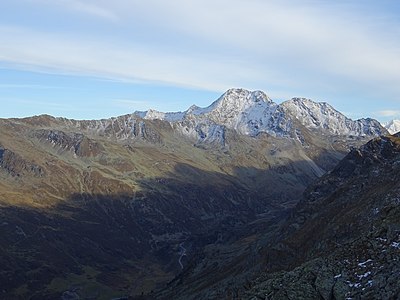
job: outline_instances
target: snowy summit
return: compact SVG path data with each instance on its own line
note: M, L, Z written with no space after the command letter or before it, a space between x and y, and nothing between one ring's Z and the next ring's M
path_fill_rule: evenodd
M390 134L394 134L400 132L400 120L392 120L388 122L383 124L384 127L388 130Z

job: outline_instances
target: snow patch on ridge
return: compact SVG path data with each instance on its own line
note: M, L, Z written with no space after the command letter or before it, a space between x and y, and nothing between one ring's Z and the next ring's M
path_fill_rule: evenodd
M164 120L170 122L174 122L182 120L185 114L184 112L171 112L165 113L150 109L146 113L143 117L145 119L153 120L155 119Z

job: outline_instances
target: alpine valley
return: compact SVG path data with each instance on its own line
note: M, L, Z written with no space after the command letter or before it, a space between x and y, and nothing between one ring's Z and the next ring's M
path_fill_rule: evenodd
M0 299L327 299L362 298L391 299L399 297L400 243L400 137L389 133L378 121L371 119L351 120L326 103L317 103L305 98L294 98L277 105L264 92L230 89L207 108L192 106L184 112L164 113L152 110L107 119L79 121L44 115L21 119L0 119Z

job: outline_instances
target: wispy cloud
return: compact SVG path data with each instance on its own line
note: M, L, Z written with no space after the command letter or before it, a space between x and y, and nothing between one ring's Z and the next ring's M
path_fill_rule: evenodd
M93 15L113 21L117 21L119 19L117 15L110 10L108 10L100 6L94 4L90 4L86 2L77 0L66 0L62 1L59 1L64 4L64 7L70 7L78 11Z
M35 84L0 84L0 89L57 89L61 87L45 85Z
M362 6L355 1L340 1L334 4L324 1L283 1L199 0L188 1L184 0L165 1L159 0L136 1L116 0L111 2L107 0L62 0L56 3L79 13L85 13L118 22L125 27L113 27L114 32L123 32L120 36L92 35L87 31L72 33L30 29L22 27L0 27L0 60L9 62L20 68L28 68L40 71L75 74L127 81L156 83L221 91L234 86L242 86L248 88L270 88L271 94L282 95L282 90L290 89L294 95L301 96L297 91L311 90L316 91L356 89L360 94L372 89L377 94L400 94L400 41L397 37L400 30L399 24L380 18L377 13L359 13ZM54 1L41 0L37 3L55 6Z
M0 59L14 63L16 67L25 68L31 70L36 68L48 71L96 76L129 81L159 82L160 83L209 89L225 89L231 86L230 82L235 81L240 82L240 78L249 75L253 77L257 70L253 71L247 66L232 66L229 61L210 61L199 59L195 57L185 56L163 53L156 49L149 49L140 45L132 45L128 50L99 42L87 43L84 39L64 37L60 38L56 35L39 33L21 28L0 27L0 39L9 41L0 45ZM219 80L213 80L209 78L210 74L219 77Z
M379 116L386 117L400 117L400 110L382 110L377 113Z
M60 7L65 10L74 11L80 13L86 14L104 19L111 21L118 21L119 19L116 13L109 9L101 5L100 1L96 2L96 1L69 0L59 0L55 1L49 0L31 0L31 2L35 2L38 4L44 4L50 6L56 6Z

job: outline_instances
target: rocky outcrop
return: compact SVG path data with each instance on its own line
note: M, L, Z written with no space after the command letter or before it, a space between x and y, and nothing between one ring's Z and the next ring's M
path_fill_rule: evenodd
M284 236L278 243L265 250L265 254L275 252L274 258L280 257L281 265L287 268L298 266L290 271L274 272L267 273L258 278L256 284L247 292L247 296L252 299L266 298L273 299L311 298L316 299L391 299L400 297L400 285L396 279L398 275L400 252L400 196L400 139L391 135L372 140L364 146L353 150L343 159L333 171L327 174L307 189L303 200L299 203L279 234ZM270 268L276 268L276 262L269 261Z
M99 155L104 149L100 144L80 133L68 133L58 130L39 130L35 132L35 136L40 140L50 143L53 147L57 147L61 151L65 151L70 152L76 156L85 157L90 157Z
M7 173L13 177L18 177L26 175L30 175L36 177L40 177L44 176L44 169L40 166L32 162L26 160L16 153L8 149L6 149L0 146L0 168Z
M131 114L108 119L96 120L84 120L82 121L65 119L61 118L60 120L66 128L74 128L74 130L85 133L90 136L96 137L100 136L121 141L128 141L137 140L145 141L156 144L162 143L162 139L157 127L160 126L162 127L166 125L159 122L154 122L142 119L138 114Z

